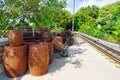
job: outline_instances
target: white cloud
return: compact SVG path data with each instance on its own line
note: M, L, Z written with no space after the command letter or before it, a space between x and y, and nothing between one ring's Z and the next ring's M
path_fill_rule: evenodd
M92 5L96 5L100 7L104 6L104 5L113 3L114 2L119 1L117 0L98 0L100 1L96 0L90 0L85 2L83 2L80 6L79 4L79 9L81 7L85 7L89 5L91 6Z
M77 12L81 7L85 7L89 5L91 6L92 5L96 5L100 7L104 6L105 5L110 4L117 1L120 1L120 0L85 0L81 1L79 0L75 0L76 1L75 12ZM72 13L73 13L73 2L74 0L67 0L67 5L66 9Z
M96 0L91 0L83 2L79 5L79 9L81 7L85 7L89 5L92 5L96 3Z
M67 7L65 9L72 13L73 13L73 1L75 0L67 0Z
M65 9L72 13L72 8L68 7L65 8Z

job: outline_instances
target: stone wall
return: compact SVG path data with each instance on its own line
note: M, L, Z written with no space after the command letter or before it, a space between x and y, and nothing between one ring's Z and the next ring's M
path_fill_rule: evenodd
M4 72L3 61L1 53L0 56L0 75Z
M8 38L3 38L1 39L0 40L0 75L4 72L3 59L3 49L4 45L8 44Z

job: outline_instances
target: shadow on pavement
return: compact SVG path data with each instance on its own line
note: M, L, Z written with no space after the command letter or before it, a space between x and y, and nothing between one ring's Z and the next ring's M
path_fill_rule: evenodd
M53 60L52 64L50 64L48 73L52 73L63 70L65 69L63 68L66 64L70 64L71 65L75 67L73 68L81 68L82 66L82 64L83 60L75 56L77 56L82 54L88 49L82 49L79 47L75 48L72 48L68 49L69 53L69 57L60 57L59 55L55 55Z
M82 54L84 54L84 52L88 49L84 49L79 46L81 45L76 45L74 46L73 46L68 49L69 53L69 57L62 57L57 54L54 55L54 58L52 62L49 66L49 69L47 73L51 73L51 75L58 71L64 70L64 66L69 64L70 66L71 64L70 68L72 65L73 69L80 68L82 67L82 64L83 60L78 57ZM26 74L17 78L9 78L5 76L7 75L3 74L0 76L0 80L22 80L23 77L25 77L25 75L29 75L30 74L28 70L26 73Z

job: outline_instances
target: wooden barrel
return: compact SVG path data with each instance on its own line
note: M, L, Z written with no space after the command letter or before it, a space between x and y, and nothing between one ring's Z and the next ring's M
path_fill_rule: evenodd
M49 41L51 39L51 35L49 34L51 34L50 29L44 28L43 27L42 34L42 39L45 39Z
M63 39L64 35L64 32L58 32L56 36L61 36Z
M24 44L28 46L37 44L37 42L32 42L34 41L30 42L23 42Z
M33 33L32 28L28 27L23 27L21 30L24 42L25 41L31 41L32 38L33 40Z
M15 46L17 47L9 46L4 46L3 60L4 62L5 71L7 76L13 78L21 76L25 74L27 70L27 54L26 50L27 52L27 47L24 45L20 45L22 46Z
M21 31L16 29L17 30L9 30L8 35L9 42L10 46L18 46L22 44L23 38L21 34Z
M58 51L59 51L63 50L64 46L63 43L62 43L56 39L53 40L54 49Z
M53 57L54 50L53 43L54 42L47 42L49 50L49 64L51 64Z
M53 36L52 38L53 40L57 39L59 42L63 43L62 38L61 36Z
M29 66L30 74L34 76L39 76L43 75L48 71L49 59L49 52L47 43L40 43L42 44L34 45L29 46L29 53L28 58Z
M35 38L41 38L42 34L42 32L43 28L35 28L34 31Z
M31 41L27 42L23 42L27 47L27 53L29 53L29 47L30 45L34 45L38 43L34 42L29 42Z

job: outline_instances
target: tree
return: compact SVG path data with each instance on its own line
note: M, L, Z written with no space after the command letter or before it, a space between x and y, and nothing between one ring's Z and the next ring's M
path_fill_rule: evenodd
M92 6L92 7L90 6L81 8L76 14L76 26L77 26L79 31L82 32L92 35L96 37L97 37L108 40L114 42L120 42L120 1L116 1L118 2L110 4L103 6L100 10L100 8L96 6ZM99 24L100 26L100 27L98 26Z
M2 2L1 0L0 7L0 14L3 16L0 16L1 21L0 19L0 21L2 26L2 28L5 32L6 29L14 29L15 27L20 28L23 26L29 26L30 23L34 23L36 26L37 27L46 27L51 28L55 26L59 26L58 25L57 19L58 20L60 16L59 16L61 11L62 11L63 7L64 9L66 5L66 0L3 0Z
M100 8L98 6L92 5L94 6L83 7L79 9L81 10L77 10L79 11L75 14L75 21L76 23L75 24L77 28L76 30L82 31L81 30L81 28L84 28L85 31L88 27L96 25L94 24L95 20L96 19L97 19L99 11ZM83 27L86 26L85 28Z
M71 22L72 18L72 14L68 11L64 9L62 9L60 13L59 18L57 18L57 22L60 27L65 28L70 28L69 25Z

